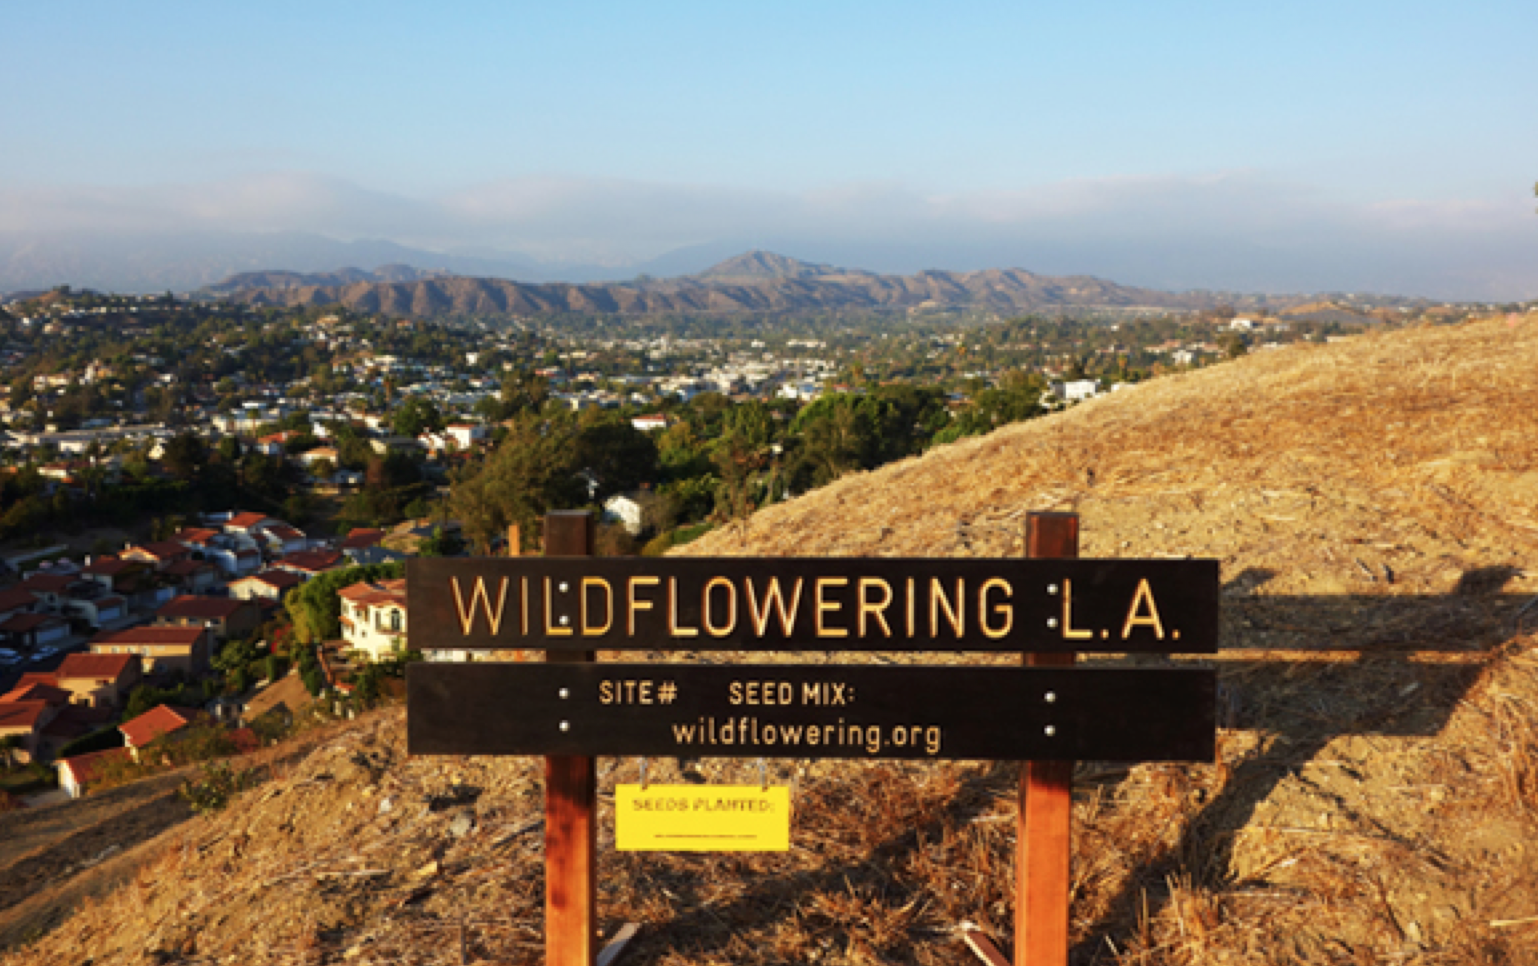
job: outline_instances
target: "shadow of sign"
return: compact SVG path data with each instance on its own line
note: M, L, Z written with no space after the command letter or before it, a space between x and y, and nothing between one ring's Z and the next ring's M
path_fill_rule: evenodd
M1175 844L1136 871L1089 929L1081 931L1070 961L1078 963L1100 962L1108 948L1124 948L1130 922L1155 916L1170 898L1173 879L1213 890L1264 890L1269 885L1267 868L1248 869L1234 860L1241 834L1260 818L1256 813L1285 780L1298 780L1341 820L1370 828L1375 836L1396 842L1399 833L1363 812L1360 805L1306 774L1312 766L1333 765L1351 780L1364 777L1328 749L1344 747L1342 739L1366 740L1373 749L1379 739L1429 738L1441 734L1499 646L1538 621L1533 599L1502 594L1503 587L1520 572L1507 566L1467 571L1447 595L1382 594L1293 596L1255 594L1272 575L1248 570L1224 585L1222 646L1212 662L1219 668L1219 729L1253 738L1253 747L1231 762L1220 789L1192 816Z
M1222 647L1215 657L1179 661L1216 666L1219 674L1219 726L1226 735L1248 738L1246 750L1224 763L1210 793L1189 815L1173 843L1155 850L1123 877L1116 893L1097 897L1086 923L1076 897L1073 964L1112 962L1141 917L1156 916L1174 878L1216 889L1265 887L1267 873L1235 868L1235 843L1279 784L1322 762L1337 765L1327 750L1343 739L1378 740L1437 736L1480 675L1496 647L1538 620L1532 600L1500 593L1516 571L1494 568L1467 572L1452 593L1442 595L1364 594L1307 596L1265 595L1270 573L1246 570L1224 586ZM797 869L773 857L716 859L627 855L607 858L632 881L664 882L673 896L670 915L646 928L634 953L641 962L669 948L702 957L731 954L747 933L771 932L792 912L835 949L866 949L883 961L920 962L904 944L954 941L944 931L967 918L1006 944L1011 926L1013 816L1001 814L999 803L1014 793L1015 769L1005 764L970 771L943 764L919 766L952 783L938 798L932 790L896 791L930 781L909 766L861 765L865 790L859 802L848 799L848 786L826 793L814 782L803 787L797 816L858 812L849 822L862 840L825 852L829 861ZM1111 762L1081 762L1077 796L1112 795L1128 773ZM1337 796L1331 805L1346 820L1359 820L1390 841L1397 831L1357 812L1357 803ZM747 880L724 902L712 885L715 871ZM978 829L991 856L986 867L961 833ZM822 817L798 819L795 837L820 828ZM1161 658L1113 658L1103 663L1157 663ZM934 892L949 877L946 895Z

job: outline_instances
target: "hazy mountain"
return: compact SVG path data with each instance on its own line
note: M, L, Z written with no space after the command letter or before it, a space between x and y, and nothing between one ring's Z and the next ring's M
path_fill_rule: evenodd
M692 277L620 283L532 284L500 279L440 275L404 281L337 280L326 282L284 272L244 276L252 285L233 278L211 290L245 303L287 306L341 304L353 310L399 316L522 315L544 312L654 313L701 312L721 313L864 310L976 309L1010 313L1068 308L1129 308L1200 309L1243 299L1217 292L1173 293L1127 286L1087 276L1043 276L1019 269L994 269L972 272L925 271L912 275L882 275L812 264L765 252L753 252L725 261Z
M755 250L723 261L693 275L698 279L708 281L751 281L780 278L819 278L827 276L850 274L844 270L832 266L811 263L765 251Z
M412 248L381 239L340 242L314 234L290 232L266 234L209 232L144 234L50 235L0 233L0 292L51 288L61 284L122 293L189 291L213 285L241 273L264 273L280 266L284 272L299 275L343 271L342 266L412 266L423 273L448 273L539 282L559 278L572 280L615 277L626 273L595 265L546 263L513 252L492 256L444 253ZM408 278L374 279L405 282Z

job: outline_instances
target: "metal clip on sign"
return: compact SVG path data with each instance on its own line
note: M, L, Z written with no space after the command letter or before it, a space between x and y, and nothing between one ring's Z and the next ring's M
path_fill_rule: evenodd
M639 779L642 790L646 790L648 786L647 758L643 757L639 759Z

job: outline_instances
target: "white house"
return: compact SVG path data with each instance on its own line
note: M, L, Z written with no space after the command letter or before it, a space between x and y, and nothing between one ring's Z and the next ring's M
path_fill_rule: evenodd
M447 426L444 432L446 436L454 441L460 450L468 450L476 443L490 438L486 426L464 423L457 423Z
M653 523L660 497L653 491L641 490L622 493L608 498L604 504L604 515L606 519L620 522L630 535L637 535Z
M1068 381L1054 381L1050 383L1050 390L1058 399L1068 402L1076 402L1095 397L1099 392L1099 380L1089 379Z
M341 589L337 592L342 602L340 619L343 637L348 648L366 653L374 662L404 651L407 626L406 582L403 578L375 583L361 582Z

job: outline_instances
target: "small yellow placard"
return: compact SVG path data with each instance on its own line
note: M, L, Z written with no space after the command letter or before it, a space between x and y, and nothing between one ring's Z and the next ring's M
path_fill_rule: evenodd
M623 851L788 851L791 813L789 790L787 786L649 785L624 784L616 786L616 848Z

